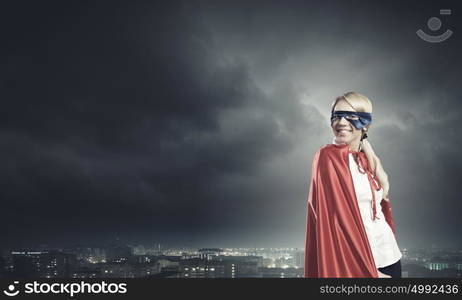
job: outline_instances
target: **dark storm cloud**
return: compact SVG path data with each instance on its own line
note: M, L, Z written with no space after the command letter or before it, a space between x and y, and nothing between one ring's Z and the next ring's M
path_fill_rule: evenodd
M175 231L186 234L192 231L206 232L206 228L222 221L227 207L220 198L233 198L218 191L212 195L213 187L223 174L249 174L261 163L276 153L286 151L291 145L290 137L279 133L277 119L278 109L254 85L244 64L216 60L220 59L206 30L189 15L188 7L179 4L168 7L161 5L101 6L88 4L78 8L37 4L33 7L10 7L8 23L17 30L9 33L9 46L3 50L4 59L2 98L8 102L1 124L3 170L1 180L3 184L2 195L6 217L2 220L4 225L15 224L14 229L8 228L8 238L18 241L49 239L56 233L78 235L107 234L115 231L127 235L139 233L162 238Z
M402 3L398 11L390 4L327 2L321 4L305 2L245 2L187 1L170 4L149 2L94 2L13 4L1 11L5 45L2 49L1 95L4 106L0 122L1 196L3 204L2 235L5 244L110 240L119 235L131 241L152 242L157 240L198 245L260 245L264 246L303 245L307 188L313 154L322 145L331 142L328 119L329 106L337 94L354 89L370 97L374 105L374 127L371 132L371 141L390 175L392 196L401 240L408 246L427 242L461 243L452 228L459 227L456 175L461 169L457 151L461 141L456 139L460 69L460 41L456 37L439 45L427 44L415 37L415 31L440 8L440 4ZM450 18L447 25L457 32L458 24Z

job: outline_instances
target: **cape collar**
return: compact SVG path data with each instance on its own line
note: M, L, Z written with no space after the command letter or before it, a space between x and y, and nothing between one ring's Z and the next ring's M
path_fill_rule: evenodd
M349 150L349 145L345 143L337 143L335 137L334 137L332 141L332 144L339 146L348 146L348 152L353 154L357 155L361 153L363 152L361 151L357 151L350 149Z

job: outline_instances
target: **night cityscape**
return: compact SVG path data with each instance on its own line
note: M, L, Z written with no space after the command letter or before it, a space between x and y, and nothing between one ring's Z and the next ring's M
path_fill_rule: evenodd
M26 249L4 250L0 262L1 271L0 276L4 278L30 278L34 277L45 278L223 278L303 278L303 272L304 254L303 249L293 248L202 248L198 249L180 248L164 249L161 244L148 246L142 245L114 245L110 247L86 247L82 246L68 249ZM403 278L458 278L462 277L462 249L446 249L434 247L430 249L402 249L402 272Z

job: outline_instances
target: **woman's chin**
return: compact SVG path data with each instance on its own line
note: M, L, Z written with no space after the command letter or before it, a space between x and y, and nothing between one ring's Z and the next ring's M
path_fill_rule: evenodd
M335 140L336 142L336 143L340 144L344 143L342 144L348 144L347 140L346 138L337 136Z

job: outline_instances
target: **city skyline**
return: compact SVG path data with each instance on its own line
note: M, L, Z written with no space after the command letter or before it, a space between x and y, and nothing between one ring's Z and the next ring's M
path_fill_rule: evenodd
M27 278L31 277L56 278L171 278L272 278L303 278L304 262L304 249L292 248L211 248L189 249L180 248L161 249L160 245L152 247L141 245L133 246L119 245L98 248L90 247L82 247L63 249L3 251L0 257L0 278ZM418 278L433 277L460 278L462 274L462 249L423 248L425 249L403 249L403 278L410 277Z

